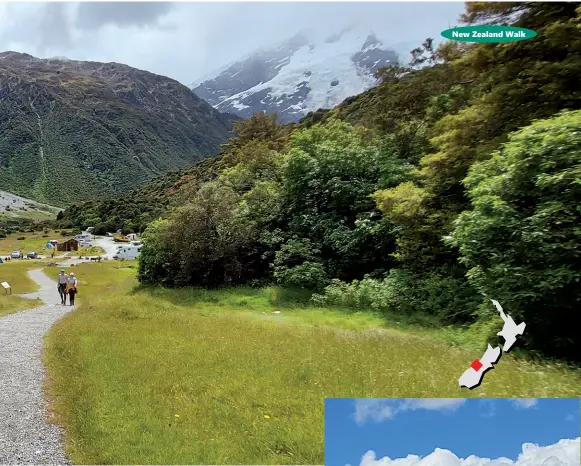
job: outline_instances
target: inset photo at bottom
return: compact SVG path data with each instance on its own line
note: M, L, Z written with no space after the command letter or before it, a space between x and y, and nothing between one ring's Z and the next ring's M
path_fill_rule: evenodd
M522 398L418 399L378 399L326 398L325 403L325 466L577 466L581 465L581 402L579 398L554 398L526 399Z

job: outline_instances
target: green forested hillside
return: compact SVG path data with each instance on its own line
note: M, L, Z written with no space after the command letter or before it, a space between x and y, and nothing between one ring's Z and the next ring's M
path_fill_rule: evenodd
M228 141L217 156L205 158L191 167L176 171L169 172L139 186L126 195L122 196L73 204L58 215L57 226L67 228L74 226L82 228L94 227L97 235L122 229L126 233L144 231L151 221L168 212L168 207L182 203L200 185L217 177L230 158L228 154L233 153L244 147L247 142L267 135L274 130L281 132L281 141L285 141L292 129L291 125L282 128L274 122L275 118L258 114L242 124L235 124L238 136ZM274 147L282 148L281 142Z
M168 211L168 205L179 202L179 195L185 186L193 183L208 181L216 176L220 159L216 156L203 159L191 168L170 172L138 187L126 195L108 199L91 201L72 205L57 215L57 226L66 228L77 226L81 228L94 227L96 234L103 234L107 232L114 232L120 229L126 233L136 232L140 233L145 230L149 223Z
M581 293L581 190L581 141L581 80L581 9L577 3L501 3L467 2L464 23L510 24L535 30L538 37L520 42L471 44L447 42L435 51L430 40L414 51L411 66L384 70L382 84L334 109L312 113L301 124L282 127L261 114L238 124L236 137L223 147L220 158L187 172L196 179L184 182L177 197L168 189L181 175L157 182L161 200L152 201L152 185L131 201L135 206L126 229L147 227L139 269L139 280L172 287L192 285L211 287L247 283L272 283L313 292L313 303L372 309L438 321L439 325L463 326L483 344L496 338L497 325L489 298L497 299L514 318L528 322L521 346L532 352L578 361ZM121 224L119 211L99 203L68 209L60 220L78 227L105 223L109 227ZM138 218L145 206L156 206L146 220ZM164 218L149 223L158 214Z
M174 80L119 64L37 59L29 55L12 52L0 53L0 188L38 201L62 206L75 202L126 193L142 182L171 170L190 166L202 157L215 154L227 139L231 129L232 116L220 114L182 85Z

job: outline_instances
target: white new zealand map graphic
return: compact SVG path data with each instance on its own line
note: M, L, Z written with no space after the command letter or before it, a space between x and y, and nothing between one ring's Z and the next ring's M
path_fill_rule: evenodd
M516 341L516 337L523 334L526 326L522 321L518 326L511 317L505 314L500 304L496 300L491 300L499 312L504 322L503 329L497 335L503 337L505 341L503 348L498 347L494 348L489 344L485 353L480 360L475 360L467 370L462 375L459 379L459 386L471 389L478 387L481 384L484 374L496 364L500 358L502 351L508 352L509 350Z

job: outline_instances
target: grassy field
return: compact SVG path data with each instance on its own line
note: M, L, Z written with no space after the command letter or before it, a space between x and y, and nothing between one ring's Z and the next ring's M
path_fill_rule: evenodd
M78 251L74 252L72 252L68 255L71 257L75 257L96 256L103 255L105 254L105 250L99 246L92 246L90 247L80 247Z
M0 282L8 282L12 288L12 295L6 294L3 288L0 288L0 317L20 310L32 308L41 304L42 302L17 296L17 294L24 293L29 293L38 290L38 285L28 277L27 271L39 265L33 262L21 261L11 261L0 264Z
M51 250L45 250L46 243L52 239L62 240L63 239L59 232L51 232L47 234L39 232L33 233L14 233L0 240L0 256L4 257L9 255L13 250L21 250L25 255L29 252L33 252L50 257ZM78 250L65 254L71 257L85 256L89 255L96 256L105 253L103 249L97 246L83 247ZM64 253L55 251L55 254L61 255Z
M36 252L40 254L45 252L43 250L49 240L54 239L59 239L57 233L49 233L47 237L41 232L34 233L18 233L9 235L5 238L0 239L0 256L5 257L15 250L21 250L25 255L29 252ZM25 238L23 239L17 239L19 238Z
M482 386L474 391L458 388L457 378L482 351L450 346L433 332L423 337L418 329L392 328L376 315L364 313L348 314L332 309L318 309L291 303L279 289L217 291L145 289L134 288L134 264L112 262L81 265L75 271L80 280L79 309L61 320L47 336L44 358L51 378L47 390L58 423L67 427L67 450L76 464L323 464L323 415L324 397L558 397L581 395L581 372L554 364L531 363L506 354L485 378Z

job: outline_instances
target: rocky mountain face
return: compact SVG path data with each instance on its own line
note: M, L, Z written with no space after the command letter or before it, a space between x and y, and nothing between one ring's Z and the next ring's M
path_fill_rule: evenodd
M60 206L73 202L92 199L127 192L141 182L171 170L189 166L203 157L217 153L230 134L236 116L221 113L197 96L187 87L172 79L120 64L74 61L65 58L39 59L26 54L5 52L0 54L0 188L34 200Z
M277 113L282 122L297 121L309 112L322 108L330 108L340 103L346 98L360 93L377 84L376 73L378 69L398 62L398 56L396 52L385 47L373 33L366 30L349 29L322 39L311 39L308 34L298 34L277 48L256 52L247 58L230 66L214 78L192 86L195 93L220 111L227 112L246 118L257 112Z

